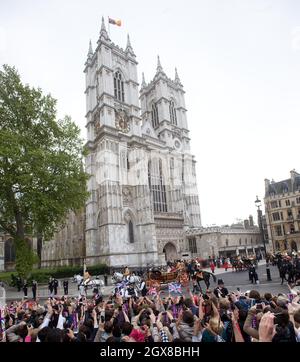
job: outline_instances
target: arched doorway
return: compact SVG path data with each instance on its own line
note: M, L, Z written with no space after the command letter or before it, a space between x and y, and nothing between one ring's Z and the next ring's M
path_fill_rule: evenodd
M294 251L298 251L296 242L294 241L295 240L291 241L291 250Z
M173 243L170 242L166 244L163 250L164 254L165 254L165 258L166 262L170 261L174 261L174 260L178 259L178 256L176 248Z

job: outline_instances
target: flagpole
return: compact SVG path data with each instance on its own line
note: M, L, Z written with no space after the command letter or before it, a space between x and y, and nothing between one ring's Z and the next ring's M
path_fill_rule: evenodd
M108 28L109 38L110 36L110 28L109 15L108 17Z

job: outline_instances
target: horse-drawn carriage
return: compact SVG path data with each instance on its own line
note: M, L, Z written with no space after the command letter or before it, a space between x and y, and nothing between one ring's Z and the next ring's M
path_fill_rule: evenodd
M247 271L251 265L253 265L257 266L257 262L256 258L250 257L241 257L243 258L238 257L232 260L232 269L236 271Z
M187 273L184 271L179 270L168 272L161 271L157 269L155 269L147 272L146 277L146 284L148 288L155 287L159 288L164 286L170 283L175 282L182 283L180 284L185 285L188 283L189 279Z

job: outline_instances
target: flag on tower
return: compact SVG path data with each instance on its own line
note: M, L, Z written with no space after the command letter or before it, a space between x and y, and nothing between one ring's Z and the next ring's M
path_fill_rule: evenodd
M108 19L110 24L117 25L117 26L121 26L122 24L121 20L119 19L113 19L109 17Z

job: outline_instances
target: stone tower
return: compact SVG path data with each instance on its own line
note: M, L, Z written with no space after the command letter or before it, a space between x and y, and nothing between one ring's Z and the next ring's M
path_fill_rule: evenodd
M141 135L141 125L137 71L137 61L128 35L126 50L121 49L110 40L102 17L102 24L95 52L90 45L85 67L86 83L86 99L87 111L86 118L88 155L86 159L86 172L91 175L88 185L88 189L91 194L86 206L86 256L88 265L103 262L110 266L122 266L127 265L138 266L150 264L157 264L158 260L155 227L151 207L147 179L143 178L146 174L146 161L144 145Z
M122 49L110 40L102 17L101 29L95 52L90 44L84 70L86 78L86 119L88 155L86 159L86 172L91 175L87 185L90 195L86 208L86 265L105 263L110 267L158 265L185 255L187 249L185 233L188 228L201 226L200 213L196 182L195 161L190 152L190 147L183 87L176 71L174 80L169 79L164 72L159 59L155 76L151 82L147 85L143 76L140 92L138 82L136 57L128 35L126 48Z
M147 85L143 76L143 81L140 95L143 125L148 124L159 140L163 141L168 150L170 167L168 191L170 198L171 209L176 212L181 211L184 216L184 224L188 227L201 227L201 222L200 211L197 187L194 156L190 154L190 143L189 132L187 123L184 91L176 67L174 80L167 77L162 67L159 56L158 55L156 73L152 81ZM183 200L183 205L178 203L178 199Z

